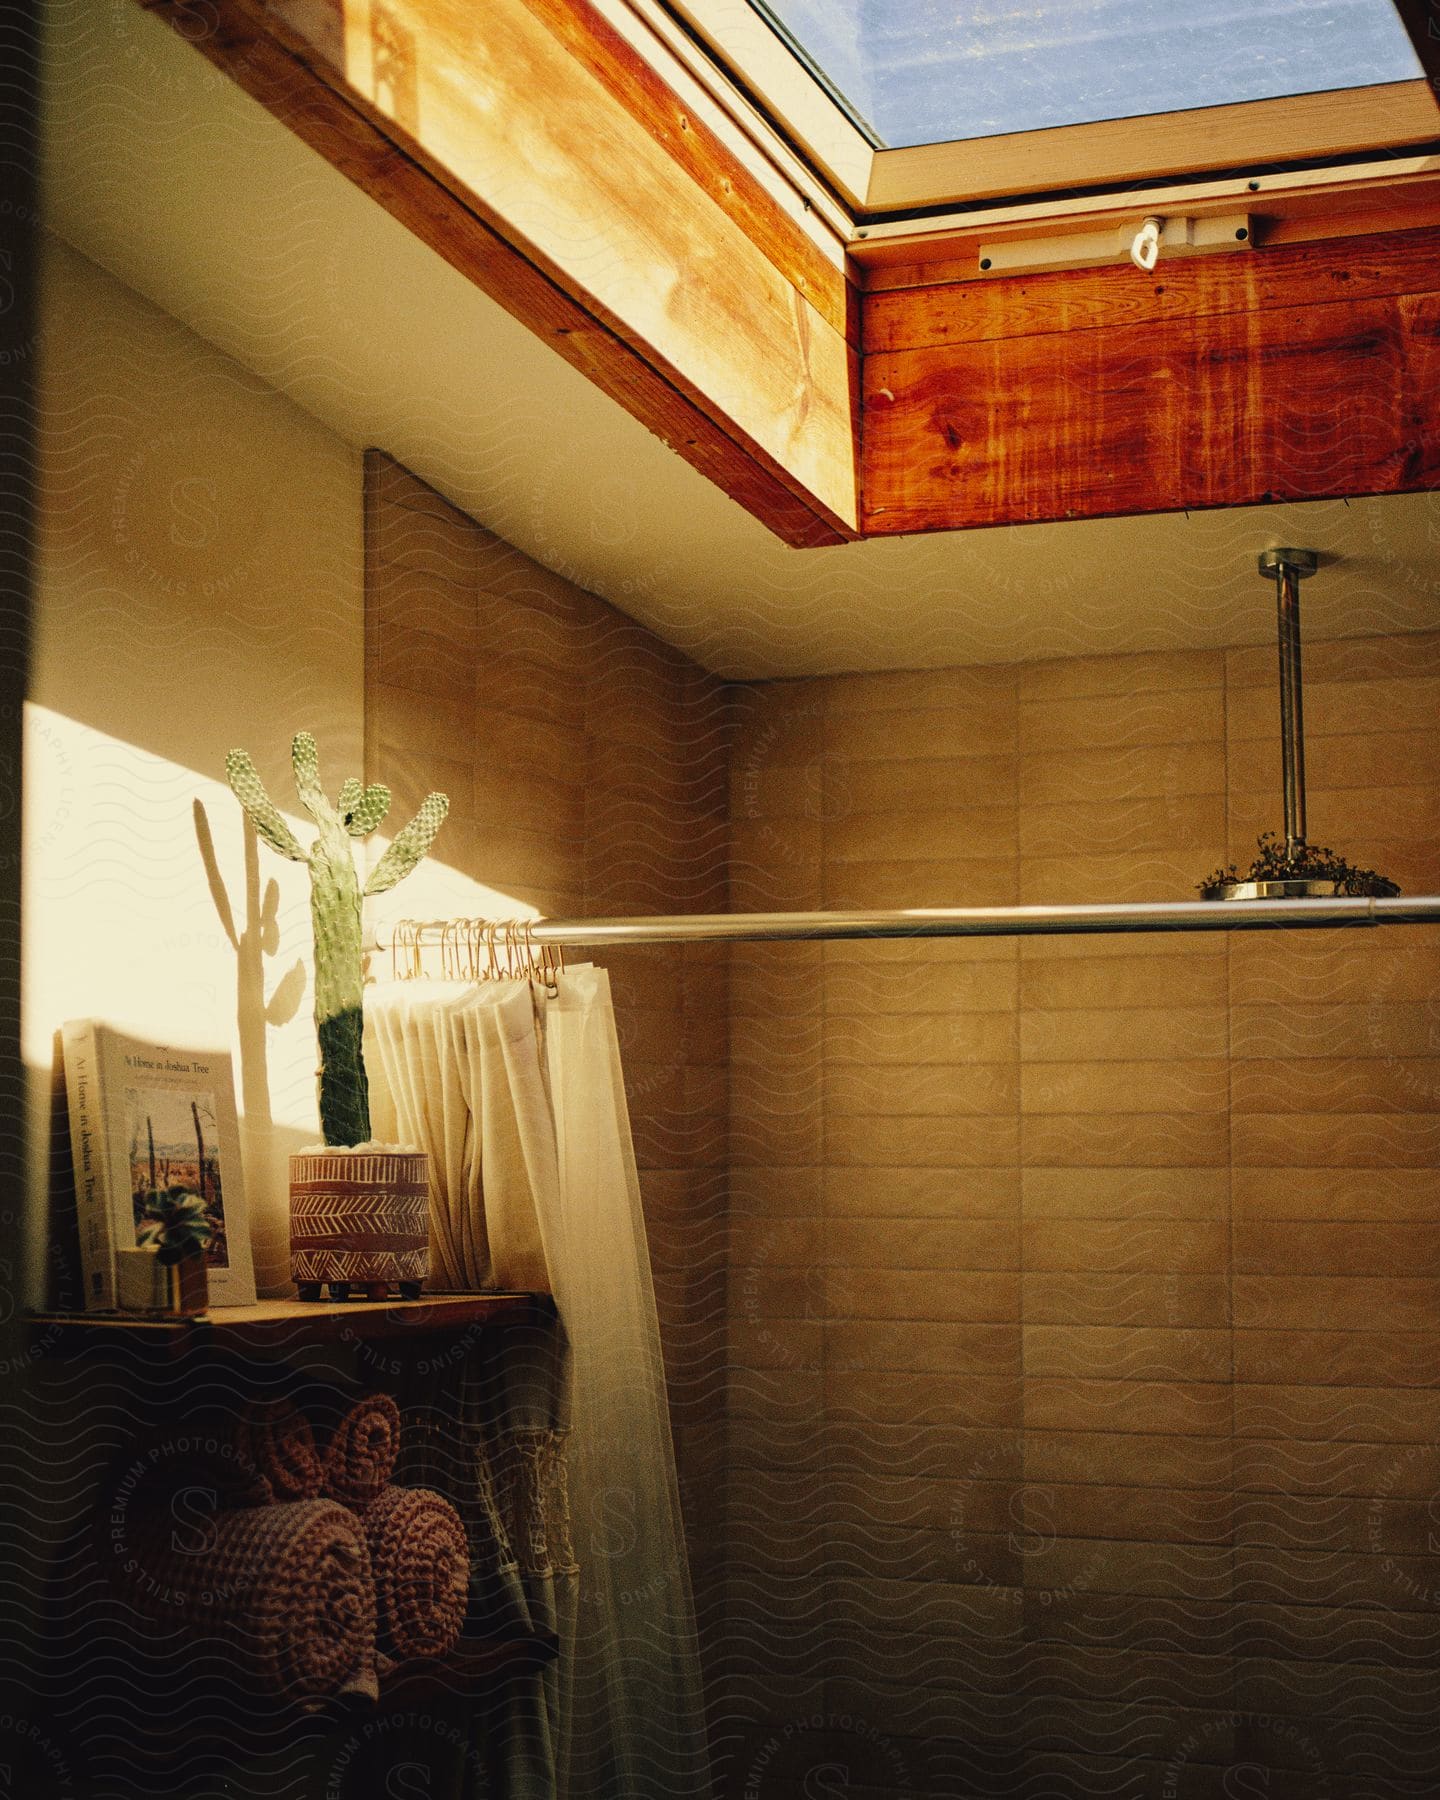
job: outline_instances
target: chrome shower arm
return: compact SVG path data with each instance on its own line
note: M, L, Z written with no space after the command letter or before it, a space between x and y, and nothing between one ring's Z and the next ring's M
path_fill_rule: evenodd
M1284 819L1286 859L1293 859L1306 848L1306 789L1304 748L1302 652L1300 612L1300 581L1317 570L1318 556L1314 550L1286 548L1263 551L1258 558L1259 571L1265 578L1273 578L1276 584Z

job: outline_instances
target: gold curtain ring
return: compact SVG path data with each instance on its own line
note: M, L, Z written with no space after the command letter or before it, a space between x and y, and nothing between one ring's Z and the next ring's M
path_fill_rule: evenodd
M413 921L410 953L413 978L420 978L424 971L424 939L426 928L422 921Z

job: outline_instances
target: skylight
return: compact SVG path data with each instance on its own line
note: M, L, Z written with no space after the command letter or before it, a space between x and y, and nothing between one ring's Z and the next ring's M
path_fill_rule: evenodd
M1410 81L1424 73L1391 0L1029 0L948 0L749 0L751 4L880 149L895 149Z

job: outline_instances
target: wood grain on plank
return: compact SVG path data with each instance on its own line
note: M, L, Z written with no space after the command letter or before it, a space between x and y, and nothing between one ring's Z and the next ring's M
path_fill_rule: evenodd
M385 0L385 42L405 45L416 122L410 131L397 116L395 73L379 59L375 20L355 0L327 0L330 10L343 9L346 31L345 67L328 72L370 102L403 148L414 148L512 246L562 287L583 309L792 484L841 528L853 523L856 502L846 340L751 242L742 226L695 183L582 59L561 43L526 0L490 0L482 11L461 0ZM264 14L324 46L330 35L311 24L321 0L274 0Z
M698 120L660 76L595 9L565 0L527 0L529 5L573 55L582 58L586 66L647 130L656 142L715 202L740 224L749 238L831 326L858 344L859 314L842 253L830 257L703 120Z
M869 353L1060 332L1075 332L1226 313L1249 312L1440 290L1440 229L1417 229L1365 237L1163 260L1149 277L1129 264L990 279L970 279L870 295L865 298L863 348Z
M236 1349L297 1348L311 1342L457 1330L526 1322L554 1309L550 1296L519 1292L433 1293L411 1301L302 1302L296 1299L264 1300L246 1305L215 1308L199 1318L172 1318L117 1314L33 1314L29 1322L32 1342L55 1354L91 1353L103 1342L114 1339L178 1350L201 1344Z
M874 214L911 207L958 204L1009 194L1032 194L1148 181L1160 170L1170 175L1369 154L1378 148L1427 143L1437 134L1434 98L1425 81L1417 79L1280 97L882 150L876 154L865 204Z
M1440 225L1440 172L1435 159L1419 156L1385 164L1383 176L1366 164L1350 170L1311 171L1265 179L1256 198L1241 181L1220 182L1161 196L1136 192L998 209L992 217L970 212L947 224L942 215L928 229L912 228L903 235L882 234L873 229L851 246L852 271L865 293L978 279L980 242L1042 237L1070 231L1092 232L1138 222L1148 208L1200 217L1248 209L1257 215L1257 242L1264 247L1413 230Z
M1428 293L1142 323L876 354L865 361L864 528L874 534L1249 504L1263 501L1412 491L1440 487L1440 428L1432 402L1440 381L1440 294Z
M521 0L493 0L481 14L456 4L340 10L340 0L295 0L282 13L244 0L160 0L152 7L344 173L755 516L795 546L842 542L855 533L854 352L836 330Z

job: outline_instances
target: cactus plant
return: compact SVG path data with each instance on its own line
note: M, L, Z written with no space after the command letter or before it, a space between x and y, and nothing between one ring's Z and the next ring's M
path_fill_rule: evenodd
M299 732L292 742L292 764L300 800L319 828L310 851L303 849L268 795L248 753L233 749L225 759L228 781L260 837L285 858L307 864L310 872L314 959L315 1018L319 1053L319 1108L324 1143L335 1148L368 1142L370 1131L368 1087L363 1054L363 957L361 923L361 898L391 889L419 864L449 810L446 795L432 791L376 864L361 893L350 840L369 836L383 821L391 800L389 788L348 777L332 806L320 787L316 742L310 733Z

